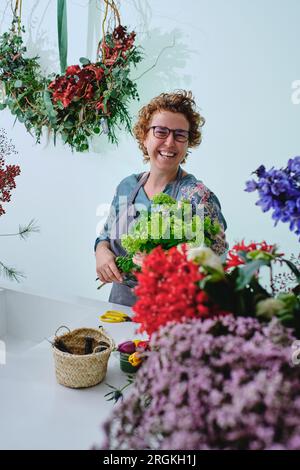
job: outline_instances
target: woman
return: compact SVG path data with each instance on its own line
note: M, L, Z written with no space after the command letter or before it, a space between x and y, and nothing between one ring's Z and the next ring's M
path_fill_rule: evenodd
M122 234L127 233L129 224L133 222L139 213L136 209L140 203L149 209L151 203L151 199L155 194L163 192L178 200L182 198L190 200L194 207L200 204L204 205L204 214L219 222L221 230L212 248L219 255L225 252L227 246L224 233L227 226L226 222L221 212L221 206L216 196L200 181L183 170L179 164L185 163L189 148L197 147L201 142L201 128L205 122L204 118L195 110L196 105L191 92L180 90L171 94L164 93L153 99L140 110L137 122L133 130L134 134L143 153L145 162L150 163L150 171L139 175L133 174L121 181L116 190L109 216L103 229L95 243L96 271L100 281L114 284L108 301L129 306L135 304L136 298L129 286L122 285L122 277L115 263L115 257L127 254L121 245L120 239ZM135 261L140 263L141 259L136 257Z

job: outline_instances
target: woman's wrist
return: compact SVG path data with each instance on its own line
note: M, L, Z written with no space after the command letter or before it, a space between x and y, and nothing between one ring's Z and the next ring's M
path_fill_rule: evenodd
M95 254L96 254L101 251L101 252L106 251L111 251L110 243L108 241L104 240L104 241L99 242L96 247Z

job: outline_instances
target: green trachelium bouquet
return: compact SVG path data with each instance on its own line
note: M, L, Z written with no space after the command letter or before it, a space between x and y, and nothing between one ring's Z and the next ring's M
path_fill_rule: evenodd
M159 245L166 250L183 243L187 243L189 247L195 247L203 245L210 247L212 244L215 236L220 232L220 225L207 216L202 218L200 214L193 214L192 205L188 200L183 200L177 201L170 196L164 193L159 193L152 198L150 211L142 211L137 221L130 228L128 234L124 234L121 238L123 248L127 251L127 255L117 257L116 262L118 269L125 274L124 282L131 286L135 285L136 281L134 271L140 271L140 267L134 261L134 256L138 254L146 255Z

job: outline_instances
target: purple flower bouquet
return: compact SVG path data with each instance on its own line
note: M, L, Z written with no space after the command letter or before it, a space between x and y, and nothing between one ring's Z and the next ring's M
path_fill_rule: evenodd
M262 164L254 173L258 176L258 183L254 180L247 181L245 191L249 192L258 191L259 195L259 201L255 204L260 205L264 213L272 209L272 217L275 221L275 226L279 222L289 222L289 229L300 236L300 155L288 160L286 168L277 170L273 167L268 172Z
M182 449L186 450L223 449L300 449L300 368L292 364L292 344L295 337L275 319L265 325L252 318L240 317L236 319L230 315L221 319L191 320L183 324L170 323L153 335L147 361L138 371L132 393L114 409L112 415L105 425L106 440L103 449Z

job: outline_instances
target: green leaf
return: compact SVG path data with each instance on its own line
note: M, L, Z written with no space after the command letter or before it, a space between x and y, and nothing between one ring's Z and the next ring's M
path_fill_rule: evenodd
M292 323L294 319L294 317L290 314L286 314L286 315L279 317L279 321L287 326L287 324L291 322Z
M61 137L64 143L66 143L68 140L68 135L64 132L62 130L61 135Z
M289 260L285 259L281 259L282 261L286 263L292 272L295 276L298 283L300 283L300 272L294 263L293 263Z
M234 312L235 307L236 295L233 288L229 283L224 280L220 280L216 282L212 279L207 281L201 286L213 301L217 304L223 309L229 311Z
M66 121L64 124L64 128L67 129L72 129L74 127L74 123L71 121Z
M49 91L46 88L44 91L43 97L46 110L48 118L52 125L55 125L56 123L56 113L53 107Z
M300 297L300 284L297 285L297 286L292 289L292 291L295 295L299 295Z
M4 110L6 108L6 104L0 104L0 110Z
M87 144L82 144L80 147L80 151L84 152L85 151L89 149L89 145Z
M59 100L56 102L57 107L61 110L64 110L64 106L62 102Z
M236 291L241 290L245 288L250 282L255 272L259 270L262 266L267 266L270 264L268 260L263 260L259 259L246 264L245 266L240 267L236 268L238 269L238 274L236 282Z
M89 59L84 57L80 57L79 62L84 65L86 65L90 64L90 60Z
M64 74L67 66L67 61L68 41L67 34L68 36L67 27L67 4L66 0L57 0L57 19L58 37L59 53L60 61L61 73Z
M120 67L117 66L113 68L112 72L112 76L115 77L119 74L120 70L121 70Z

